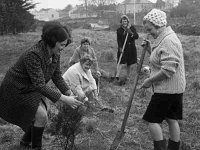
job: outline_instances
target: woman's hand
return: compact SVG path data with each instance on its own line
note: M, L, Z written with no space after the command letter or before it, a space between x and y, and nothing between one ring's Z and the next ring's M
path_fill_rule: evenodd
M128 27L126 28L127 34L128 32L130 36L131 35L132 37L133 33L132 30Z
M65 94L66 96L70 96L72 93L72 91L70 89L66 91Z
M93 97L93 98L98 99L98 93L96 89L92 91Z
M146 39L143 39L141 46L144 48L145 48L146 51L150 54L151 54L151 48L150 41Z
M101 75L100 71L96 71L97 76L100 77Z
M69 96L61 95L61 96L60 100L67 104L74 109L78 107L79 105L83 105L84 104L76 99L78 97L74 96Z
M146 78L140 88L149 88L152 84L152 82L150 78L147 78L147 80Z
M150 47L150 41L146 39L143 39L142 43L141 44L142 47L147 46L145 47Z

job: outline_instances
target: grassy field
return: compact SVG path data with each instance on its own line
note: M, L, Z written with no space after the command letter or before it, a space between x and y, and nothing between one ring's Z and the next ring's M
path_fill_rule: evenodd
M126 108L127 103L130 95L135 75L135 68L132 70L130 83L123 86L118 86L103 79L101 80L100 87L100 94L99 98L107 105L114 109L114 113L98 112L91 118L95 119L96 125L93 132L88 132L84 131L77 136L75 143L78 150L109 150L111 144L118 130L120 129ZM200 49L199 51L200 43L200 38L198 37L178 35L183 45L186 71L187 86L186 91L184 94L184 119L180 121L181 129L181 140L192 146L192 150L200 150L200 102L199 104L200 94L199 92L200 88L200 75L199 71L200 65ZM67 63L75 48L80 44L80 40L84 37L88 37L92 40L91 44L97 54L100 66L103 69L110 74L114 73L116 64L115 61L117 49L116 37L116 33L111 31L96 31L80 29L73 30L74 43L67 47L63 53L61 59L61 66L63 73L67 68ZM147 90L146 93L142 93L141 90L137 89L135 95L126 128L126 133L120 145L118 150L128 150L132 149L137 150L148 150L152 149L152 144L150 135L147 126L141 119L141 118L144 113L150 99L152 93L151 90ZM0 80L2 80L7 70L17 59L22 52L36 41L40 39L40 33L29 33L27 34L20 34L16 36L6 36L0 37ZM16 126L9 124L2 120L0 120L0 150L17 150L20 138L23 133L21 129ZM57 143L53 142L53 137L46 133L45 134L43 140L44 146L44 150L61 150ZM140 45L143 34L140 34L140 39L136 41L138 52L138 57L140 57L141 49ZM168 138L168 130L165 121L162 126L164 130L165 137ZM139 81L139 86L147 76L141 74ZM145 64L148 64L148 54L145 58Z

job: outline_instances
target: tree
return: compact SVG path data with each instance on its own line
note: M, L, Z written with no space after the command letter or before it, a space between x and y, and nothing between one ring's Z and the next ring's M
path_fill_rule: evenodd
M73 9L73 6L70 4L68 4L64 9L64 10L69 11Z
M157 0L156 5L155 3L155 7L160 9L165 6L165 2L162 0Z
M35 7L36 3L34 4L33 5L31 0L0 0L0 22L2 23L0 26L1 34L5 34L10 33L16 34L17 32L21 32L26 30L34 23L34 19L33 15L30 14L29 10Z
M74 7L70 4L66 6L63 10L59 10L59 15L61 18L64 17L69 17L69 10L70 12L73 8Z
M88 12L93 11L95 11L99 13L99 12L102 13L104 9L105 10L116 10L116 3L115 5L116 0L79 0L83 2L85 7L86 14L87 16Z
M173 11L170 12L170 16L173 17L186 17L184 18L194 16L199 16L200 12L199 8L200 6L200 0L181 0L178 6L171 10Z
M102 6L111 4L116 2L116 0L87 0L92 4L93 4L97 6Z

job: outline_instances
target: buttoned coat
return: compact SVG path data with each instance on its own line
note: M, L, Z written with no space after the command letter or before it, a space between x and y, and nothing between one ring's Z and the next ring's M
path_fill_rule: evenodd
M133 34L132 37L129 33L124 50L124 52L122 56L120 64L125 64L129 65L137 63L137 50L135 44L135 40L139 38L139 36L137 32L136 31L135 27L132 24L130 27L130 31L131 30ZM118 50L123 48L123 44L124 44L127 32L126 31L121 25L117 30L117 37L118 49L117 58L118 60L121 54L120 50Z
M39 41L39 42L22 54L16 63L8 70L2 83L0 87L0 116L7 121L14 124L19 126L25 131L31 124L35 116L38 106L42 99L46 97L52 101L52 102L56 102L61 97L61 93L65 93L69 88L65 82L61 75L60 66L60 56L52 55L54 56L50 57L47 49L43 41ZM53 82L60 91L50 87L51 86L46 85L51 78Z

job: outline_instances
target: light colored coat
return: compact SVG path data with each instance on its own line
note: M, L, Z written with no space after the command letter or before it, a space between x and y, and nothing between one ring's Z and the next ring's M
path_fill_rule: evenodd
M186 83L185 74L184 61L182 45L180 41L175 33L171 28L172 27L167 27L157 38L152 46L152 52L150 57L151 69L151 75L149 76L153 76L161 70L168 78L162 81L156 82L153 85L154 89L154 93L167 93L169 94L182 93L185 91Z
M90 92L97 89L97 87L96 82L91 73L91 71L90 69L86 72L83 70L81 65L80 62L78 62L70 67L63 75L64 80L69 84L71 89L75 95L76 95L80 98L83 98L85 96L86 92Z

